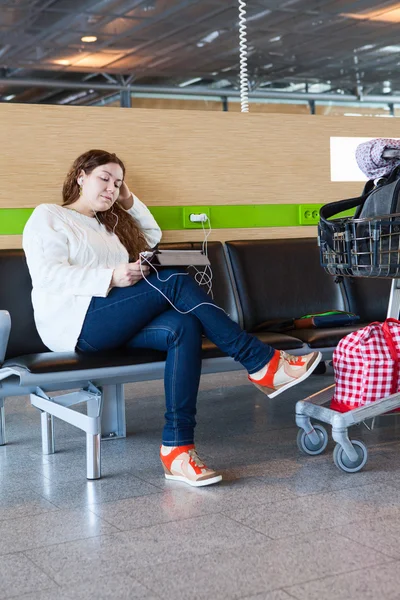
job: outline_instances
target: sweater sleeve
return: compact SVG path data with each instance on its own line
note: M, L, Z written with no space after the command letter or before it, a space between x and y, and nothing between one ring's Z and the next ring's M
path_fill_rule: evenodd
M66 293L81 296L95 296L106 297L108 292L114 269L75 265L70 265L68 233L69 227L44 205L40 205L34 210L25 227L23 234L23 245L32 281L33 287L40 288L55 294Z
M154 247L160 242L162 235L161 229L151 213L144 203L139 200L133 193L133 205L127 212L137 221L141 228L150 247Z

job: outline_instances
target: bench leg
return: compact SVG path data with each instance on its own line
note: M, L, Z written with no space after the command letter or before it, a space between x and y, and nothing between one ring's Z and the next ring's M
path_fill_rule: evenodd
M46 455L55 453L54 423L54 420L52 415L46 412L41 412L41 422L42 444L42 452Z
M88 433L86 435L86 450L87 472L87 479L92 480L96 479L100 479L101 475L101 435L97 434L93 435Z
M6 444L5 425L5 413L4 398L0 398L0 446Z
M126 436L125 403L124 394L124 388L123 384L118 384L114 385L108 385L102 386L103 403L101 421L102 440L110 439L121 438L127 437Z

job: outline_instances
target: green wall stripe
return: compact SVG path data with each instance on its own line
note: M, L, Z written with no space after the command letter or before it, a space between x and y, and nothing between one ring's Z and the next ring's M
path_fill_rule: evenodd
M18 209L4 208L6 209L0 209L0 235L16 235L21 234L25 224L29 217L33 211L33 209L16 208Z
M190 223L189 214L205 212L210 215L211 224L213 229L234 228L281 227L289 227L303 225L316 225L319 219L315 217L315 210L319 211L322 204L305 205L291 204L267 204L263 205L228 205L206 206L153 206L149 208L162 229L167 230L202 229L200 223ZM0 208L0 235L17 235L22 233L23 228L33 209L19 208Z

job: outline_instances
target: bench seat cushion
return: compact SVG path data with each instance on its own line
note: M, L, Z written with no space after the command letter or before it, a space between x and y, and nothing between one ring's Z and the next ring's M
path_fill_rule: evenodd
M366 322L362 324L341 327L309 329L303 329L290 331L290 334L307 344L312 348L332 348L336 347L340 340L347 335L365 326Z
M34 374L39 374L82 370L144 364L165 361L166 353L161 351L146 349L138 349L126 350L122 349L113 351L92 353L60 352L47 352L25 355L9 359L4 363L2 367L19 367L25 369ZM292 337L277 333L265 333L256 335L265 343L269 343L278 349L287 350L300 348L303 346L302 342ZM221 357L226 355L216 346L206 338L203 341L203 359Z

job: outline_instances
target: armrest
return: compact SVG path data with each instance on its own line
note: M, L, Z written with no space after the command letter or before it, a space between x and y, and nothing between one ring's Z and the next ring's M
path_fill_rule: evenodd
M9 313L4 310L0 310L0 366L4 361L10 333L11 329L11 318Z

